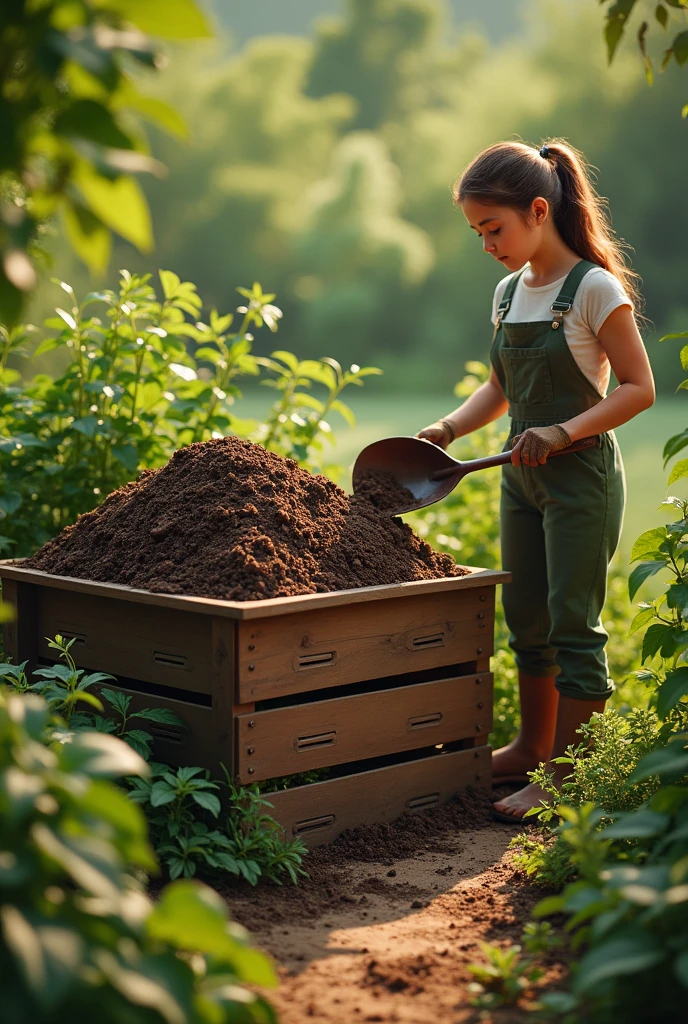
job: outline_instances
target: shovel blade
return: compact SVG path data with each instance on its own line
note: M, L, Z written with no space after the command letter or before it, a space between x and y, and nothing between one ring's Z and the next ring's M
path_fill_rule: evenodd
M452 491L463 475L462 465L437 446L426 440L408 436L399 436L376 441L362 450L355 463L352 475L354 494L358 491L368 473L391 474L398 485L411 493L412 497L403 506L384 510L391 515L398 515L425 507L443 498ZM434 473L454 467L454 472L438 481L431 479Z

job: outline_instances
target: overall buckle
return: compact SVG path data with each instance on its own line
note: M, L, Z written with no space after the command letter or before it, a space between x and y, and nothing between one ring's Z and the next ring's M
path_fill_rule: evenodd
M555 300L552 304L550 308L553 315L552 329L558 329L563 320L563 316L571 310L573 302Z

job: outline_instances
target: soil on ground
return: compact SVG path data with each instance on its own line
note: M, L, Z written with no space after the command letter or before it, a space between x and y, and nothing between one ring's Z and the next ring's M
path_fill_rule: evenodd
M296 463L234 436L191 445L176 452L164 468L145 472L136 481L112 493L97 509L80 517L23 564L49 573L125 585L163 593L245 601L463 575L467 572L448 555L434 551L402 521L386 513L365 497L349 495L327 478L304 471Z
M531 920L533 907L546 893L529 884L513 868L508 847L516 828L489 819L490 794L472 789L442 809L404 817L394 823L349 831L332 844L312 850L304 862L311 876L296 887L227 888L224 892L232 916L249 928L255 942L274 957L281 982L276 992L266 993L278 1010L280 1024L349 1024L371 1020L385 1024L468 1024L487 1019L503 1024L527 1024L535 993L526 993L516 1007L502 1007L486 1018L471 1003L469 963L486 962L480 948L481 941L504 946L519 942L524 924ZM562 956L548 955L544 961L545 974L537 988L560 987L567 973Z

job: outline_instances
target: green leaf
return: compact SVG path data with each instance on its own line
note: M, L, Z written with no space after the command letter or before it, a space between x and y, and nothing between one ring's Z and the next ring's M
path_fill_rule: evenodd
M154 807L164 806L173 802L176 798L176 792L167 782L159 781L152 786L150 794L150 803Z
M210 38L213 34L206 18L193 0L118 0L117 9L125 19L138 26L143 32L166 39Z
M75 172L74 180L81 192L88 207L102 222L133 244L143 252L150 252L153 246L152 230L148 205L138 182L130 176L121 176L111 180L94 172L87 164L81 164Z
M169 134L184 140L188 139L188 128L184 119L174 107L155 97L142 94L136 90L132 83L128 81L121 85L119 90L112 98L113 105L117 107L123 107L135 110L147 120L154 123Z
M53 130L58 135L74 136L85 139L106 147L118 149L133 149L133 139L123 131L108 107L92 99L78 99L72 101L55 119Z
M682 776L688 773L688 751L686 751L684 740L672 741L668 746L651 752L643 757L628 779L630 783L640 782L654 775L661 776Z
M688 445L688 427L680 433L670 438L666 443L663 451L664 467L671 458Z
M667 486L671 486L675 481L688 475L688 459L683 459L674 465L668 480Z
M211 813L215 818L219 815L221 807L219 799L213 794L203 791L193 791L191 794L193 800L200 806Z
M653 607L644 608L636 614L632 621L628 631L627 636L630 636L645 625L655 617L655 611Z
M181 718L169 709L160 707L148 708L134 713L129 717L134 718L138 718L163 724L168 724L178 726L184 726L185 724Z
M681 667L669 673L659 687L657 703L657 713L662 720L666 719L668 714L684 696L688 695L688 667Z
M179 277L171 271L164 270L160 270L159 275L165 298L169 299L177 294L181 282Z
M639 973L657 965L664 959L664 952L654 937L648 933L640 932L617 938L613 938L595 946L588 951L580 962L573 986L575 992L583 993L599 983L616 977Z
M656 623L648 627L643 639L641 659L643 662L658 653L667 639L670 638L673 632L673 626L661 623Z
M688 31L684 31L676 36L673 41L674 56L678 64L682 66L688 59Z
M44 1011L52 1010L64 999L66 992L76 983L83 958L83 941L77 932L69 928L47 923L32 923L13 905L5 905L0 911L0 920L4 939L23 975L32 995Z
M629 577L628 586L629 600L633 601L634 597L641 586L646 579L662 570L665 566L665 561L644 561L634 568Z
M683 582L672 584L668 589L666 595L667 606L678 611L684 618L688 619L688 583Z
M688 338L688 331L684 332L670 333L663 336L659 339L659 342L662 342L666 340Z
M666 829L670 821L670 815L663 814L644 808L635 811L618 815L613 823L602 831L605 839L612 838L616 839L647 838L662 834Z
M138 451L133 445L123 444L119 444L111 446L111 452L114 458L132 472L136 471L138 464Z
M666 531L663 527L656 527L643 533L635 542L632 548L630 560L632 562L649 556L651 560L664 560L664 556L659 550L660 546L666 539Z
M331 403L330 409L339 413L350 427L355 427L356 423L355 415L350 408L346 404L339 400L336 400Z
M103 273L109 262L111 251L111 236L109 230L93 212L81 203L65 198L62 209L63 221L66 235L78 255L93 273Z
M116 737L95 732L75 733L68 743L64 744L61 749L61 759L64 770L74 772L84 772L90 776L113 778L134 775L145 776L149 771L145 761L124 742Z
M10 515L18 510L22 503L22 495L16 492L8 492L6 491L0 494L0 507L6 514Z
M655 14L656 19L663 28L666 28L667 23L668 19L668 13L665 8L661 3L656 5Z

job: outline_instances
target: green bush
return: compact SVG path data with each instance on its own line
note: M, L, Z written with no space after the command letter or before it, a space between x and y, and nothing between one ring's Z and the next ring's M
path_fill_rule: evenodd
M266 956L249 947L244 929L228 921L224 904L212 890L196 882L176 882L165 888L154 906L146 896L139 878L157 869L140 809L109 780L123 776L147 776L145 761L117 737L82 731L45 743L50 717L47 703L37 695L0 692L0 980L2 987L2 1020L8 1024L62 1024L69 1020L99 1020L106 1024L267 1024L276 1020L270 1005L244 985L274 986L276 977Z
M235 329L233 313L221 316L214 310L202 321L202 302L194 285L165 270L160 272L163 297L159 299L147 275L139 277L122 270L118 291L90 292L80 303L69 285L59 281L67 300L46 323L50 332L33 355L57 350L66 367L56 378L40 373L26 386L7 364L9 357L23 350L34 329L19 326L11 331L0 327L0 513L4 516L0 544L14 555L28 554L103 500L110 492L135 478L139 469L161 467L178 447L231 433L245 437L313 469L322 468L324 443L333 433L326 417L336 414L352 424L353 414L340 398L343 390L379 370L354 366L345 372L334 359L300 361L290 352L276 351L268 359L252 356L253 330L265 326L276 332L282 313L256 283L251 290L238 289L245 300ZM229 409L242 395L237 381L256 378L264 371L263 382L279 393L264 423L240 419ZM311 393L313 384L325 389L322 400Z

